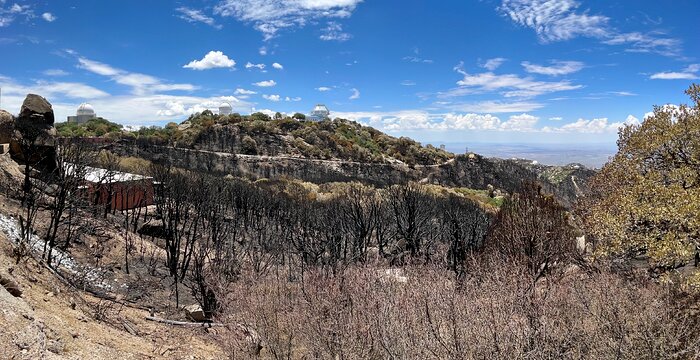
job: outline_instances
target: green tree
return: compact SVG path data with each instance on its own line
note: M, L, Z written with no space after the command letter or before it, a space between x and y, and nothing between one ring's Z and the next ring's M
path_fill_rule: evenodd
M259 120L262 121L270 121L271 119L269 116L261 112L256 112L250 115L250 120L253 121Z
M653 114L640 125L627 125L619 131L618 152L590 183L592 193L580 206L585 228L598 245L599 255L647 254L653 267L674 267L685 263L693 256L700 241L700 147L700 86L692 85L686 92L694 102L690 105L655 107Z
M255 140L251 137L247 135L246 135L242 138L241 145L241 151L245 154L252 155L256 155L258 151L257 148L257 144Z

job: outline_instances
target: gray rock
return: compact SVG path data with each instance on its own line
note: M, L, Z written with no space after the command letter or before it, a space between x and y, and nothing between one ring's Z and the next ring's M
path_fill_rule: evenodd
M4 287L11 295L17 297L21 297L23 293L21 287L17 283L11 276L4 274L0 274L0 286Z
M184 309L188 317L189 318L194 321L198 322L202 322L206 320L205 315L200 305L194 304L192 305L186 306Z
M14 133L14 125L15 121L13 116L8 112L0 109L0 144L5 144L10 143L13 137Z
M54 123L54 113L51 105L45 98L35 94L28 94L23 103L18 118L19 121L26 122L28 121L45 128L53 127Z

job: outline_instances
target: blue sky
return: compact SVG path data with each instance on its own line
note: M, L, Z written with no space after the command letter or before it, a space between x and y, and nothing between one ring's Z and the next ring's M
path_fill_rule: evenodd
M356 120L395 135L407 135L425 142L532 142L563 143L614 142L619 125L641 121L654 105L686 103L685 89L700 77L700 33L697 23L700 5L697 0L649 1L501 0L466 1L286 0L117 1L38 1L0 0L0 84L3 93L2 106L15 114L27 92L41 93L53 103L58 120L73 114L80 103L89 101L100 116L127 125L149 125L180 121L193 112L217 108L222 101L230 102L236 111L245 114L255 111L309 112L315 103L325 103L335 116Z

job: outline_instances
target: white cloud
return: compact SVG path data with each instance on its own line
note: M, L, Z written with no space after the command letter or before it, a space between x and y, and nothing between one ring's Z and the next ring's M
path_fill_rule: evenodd
M247 90L242 88L237 88L234 92L235 95L250 95L257 94L257 92L251 90Z
M444 130L450 129L459 130L496 130L500 128L501 120L497 117L490 114L486 114L484 115L471 113L465 114L459 114L449 113L444 116L444 121L436 126Z
M265 80L267 81L262 81L254 83L252 84L259 87L274 87L277 83L273 80Z
M693 73L681 72L662 72L654 74L650 77L651 79L670 80L693 80L698 78L697 74Z
M279 63L276 62L272 64L272 67L278 70L282 70L283 68L283 66Z
M247 62L245 66L246 69L255 68L257 68L261 70L265 69L266 65L261 63L259 64L254 64L250 62Z
M249 104L241 101L237 98L233 96L223 96L207 98L195 97L173 96L159 96L144 99L146 101L141 101L147 109L156 108L155 114L162 122L162 118L168 118L172 120L178 119L196 113L200 113L206 110L214 111L218 110L218 106L223 102L231 104L234 110L240 112L245 111L249 106ZM126 101L139 101L135 99L125 100ZM150 114L148 118L154 115ZM97 105L93 104L98 109Z
M440 131L455 130L490 131L530 132L537 131L534 126L539 118L526 114L510 116L506 122L491 114L483 114L467 113L463 114L453 113L440 114L432 113L422 110L405 110L392 112L334 112L334 116L361 122L384 131L394 132L399 131L432 130Z
M490 71L494 71L495 70L503 64L507 59L499 57L497 58L488 59L481 67L485 68Z
M297 102L302 100L302 98L300 97L295 97L291 98L287 96L286 98L285 96L285 101L292 102Z
M504 120L492 114L458 113L453 112L443 113L433 113L423 110L405 110L389 112L333 112L336 117L357 121L384 131L394 132L424 130L443 131L484 131L530 133L576 133L599 134L613 134L624 125L639 125L639 120L631 114L624 121L616 122L611 122L604 118L590 120L580 119L573 123L556 126L537 127L539 117L526 113L512 115Z
M259 51L259 54L263 56L267 55L268 51L266 46L262 46L261 48L260 46L258 53Z
M680 72L662 72L656 73L650 76L650 79L671 80L694 80L699 78L698 73L700 70L700 64L691 64L684 69Z
M109 78L119 84L131 87L133 94L140 95L162 92L173 91L191 91L198 88L190 84L174 84L164 83L159 79L149 75L138 73L133 73L110 66L110 65L87 59L82 57L78 57L78 63L77 67Z
M550 117L549 120L552 121L559 121L563 120L563 117Z
M413 55L405 56L402 60L414 63L419 63L432 64L434 60L430 59L426 59L421 56L421 52L419 48L416 48L418 47L412 49Z
M358 89L354 88L352 88L351 91L352 91L352 95L349 98L349 100L355 100L360 98L360 91Z
M122 71L113 67L109 65L87 59L88 58L78 58L79 63L78 67L100 75L107 76L114 76L122 73Z
M263 98L269 101L277 102L280 101L280 95L267 95L266 94L262 95Z
M231 68L235 66L236 62L224 54L220 51L210 51L200 60L194 60L187 64L182 67L185 68L189 68L195 70L203 70L215 68Z
M48 98L57 97L61 97L71 99L93 99L107 97L111 94L86 84L73 82L57 82L37 81L32 84L27 85L19 84L8 78L0 76L0 86L3 92L3 100L7 101L9 97L23 97L30 93L39 94Z
M400 83L403 86L415 86L416 84L417 83L411 80L405 80Z
M322 92L326 92L332 90L332 88L323 86L316 88L317 91Z
M178 17L191 23L195 23L199 22L208 25L217 29L221 29L222 27L221 25L217 24L213 18L204 14L202 11L185 7L180 7L175 10L179 13Z
M545 127L541 130L544 132L571 133L615 133L617 130L625 125L639 125L640 123L638 119L632 115L628 115L625 121L617 122L609 122L608 118L598 118L590 120L584 119L580 119L575 122L563 125L559 127Z
M630 48L625 50L629 52L648 53L656 53L667 56L680 56L682 46L682 42L677 39L665 37L661 37L660 33L645 34L638 32L633 32L629 33L612 34L608 39L602 42L609 45L624 45L629 44Z
M535 30L542 41L546 42L566 40L581 36L596 36L601 37L607 35L607 26L609 18L598 15L590 15L586 12L580 13L576 11L579 6L578 2L573 0L503 0L500 10L518 24Z
M575 85L567 81L550 82L542 81L537 81L529 77L523 77L513 74L506 74L500 75L490 72L475 74L470 74L462 69L462 64L455 67L455 71L463 75L463 79L457 82L458 88L438 94L442 97L450 97L461 96L480 93L499 92L503 97L532 97L548 93L578 89L582 87L581 85Z
M21 5L14 3L10 6L6 8L5 6L5 0L0 1L0 27L6 27L10 25L15 19L19 17L25 20L30 20L35 17L35 15L32 9L29 5Z
M47 76L66 76L70 74L67 71L59 69L48 69L44 71L43 70L43 74Z
M486 113L504 113L527 112L536 110L542 108L544 105L540 103L532 102L513 102L491 101L481 101L483 102L470 103L446 104L446 108L456 111Z
M610 91L609 94L620 96L637 96L637 94L627 91Z
M253 24L256 30L261 32L265 40L269 40L275 37L281 29L302 27L313 20L339 18L345 18L350 17L356 6L363 0L240 0L221 0L214 11L221 16L232 17L240 21Z
M503 0L499 9L503 14L519 25L525 27L533 29L537 34L539 38L543 43L568 40L578 37L589 37L598 39L607 45L629 45L628 51L639 52L652 52L667 56L678 56L681 52L681 42L676 39L666 37L658 31L645 34L638 32L622 33L609 26L610 18L603 15L591 15L589 10L579 10L580 4L577 0Z
M526 132L535 131L534 126L540 118L524 113L520 115L515 115L511 116L508 120L500 124L500 129L506 131L513 131Z
M415 63L426 63L430 64L434 62L432 59L426 59L416 56L407 56L403 58L403 60Z
M56 16L49 12L46 12L42 14L42 18L46 21L48 22L52 22L56 20L57 18Z
M555 60L551 61L551 65L547 66L532 64L526 61L522 62L521 64L524 68L526 72L552 76L566 75L572 73L577 72L584 68L584 63L577 61L559 61Z
M343 32L342 26L336 22L332 21L327 23L327 27L322 29L322 34L318 37L322 40L327 41L334 41L343 42L348 40L352 38L350 34Z

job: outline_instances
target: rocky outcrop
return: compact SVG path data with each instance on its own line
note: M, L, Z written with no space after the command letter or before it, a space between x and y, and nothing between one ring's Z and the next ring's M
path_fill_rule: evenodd
M8 112L4 110L0 110L0 144L5 144L10 143L14 135L14 125L15 121L13 115Z
M200 172L204 172L221 176L230 175L247 178L254 180L264 178L272 179L286 177L295 178L310 182L317 183L352 181L359 181L379 186L383 186L411 181L417 181L423 177L423 172L418 169L399 164L362 163L356 162L310 159L301 157L279 156L258 156L226 153L160 146L135 146L131 144L116 145L113 150L121 156L129 156L142 158L157 163L164 164L168 163L174 166Z
M16 131L11 143L11 153L13 158L18 161L24 163L30 163L34 166L40 165L45 168L50 168L55 165L55 152L54 141L56 134L56 130L53 125L55 120L52 105L44 98L38 95L32 94L28 94L23 103L19 115L15 120L14 127Z
M4 287L10 294L16 297L21 297L23 292L21 288L13 278L11 275L0 273L0 286Z
M428 166L410 166L400 163L366 163L337 160L323 160L289 156L259 156L151 145L129 144L116 144L112 150L120 155L142 158L153 162L221 176L230 175L252 179L289 177L315 183L358 181L381 187L413 181L455 187L464 187L476 189L487 189L489 185L509 193L515 191L526 181L541 183L545 191L556 194L568 207L573 204L578 194L570 187L553 184L533 171L515 161L464 155L440 165ZM585 179L578 181L583 183Z
M52 105L44 97L34 94L28 94L23 103L18 118L22 124L30 124L33 126L46 129L53 127L54 123L54 115Z
M24 176L22 171L19 165L13 160L11 158L9 154L0 154L0 191L5 191L9 190L12 191L19 190L23 180Z

